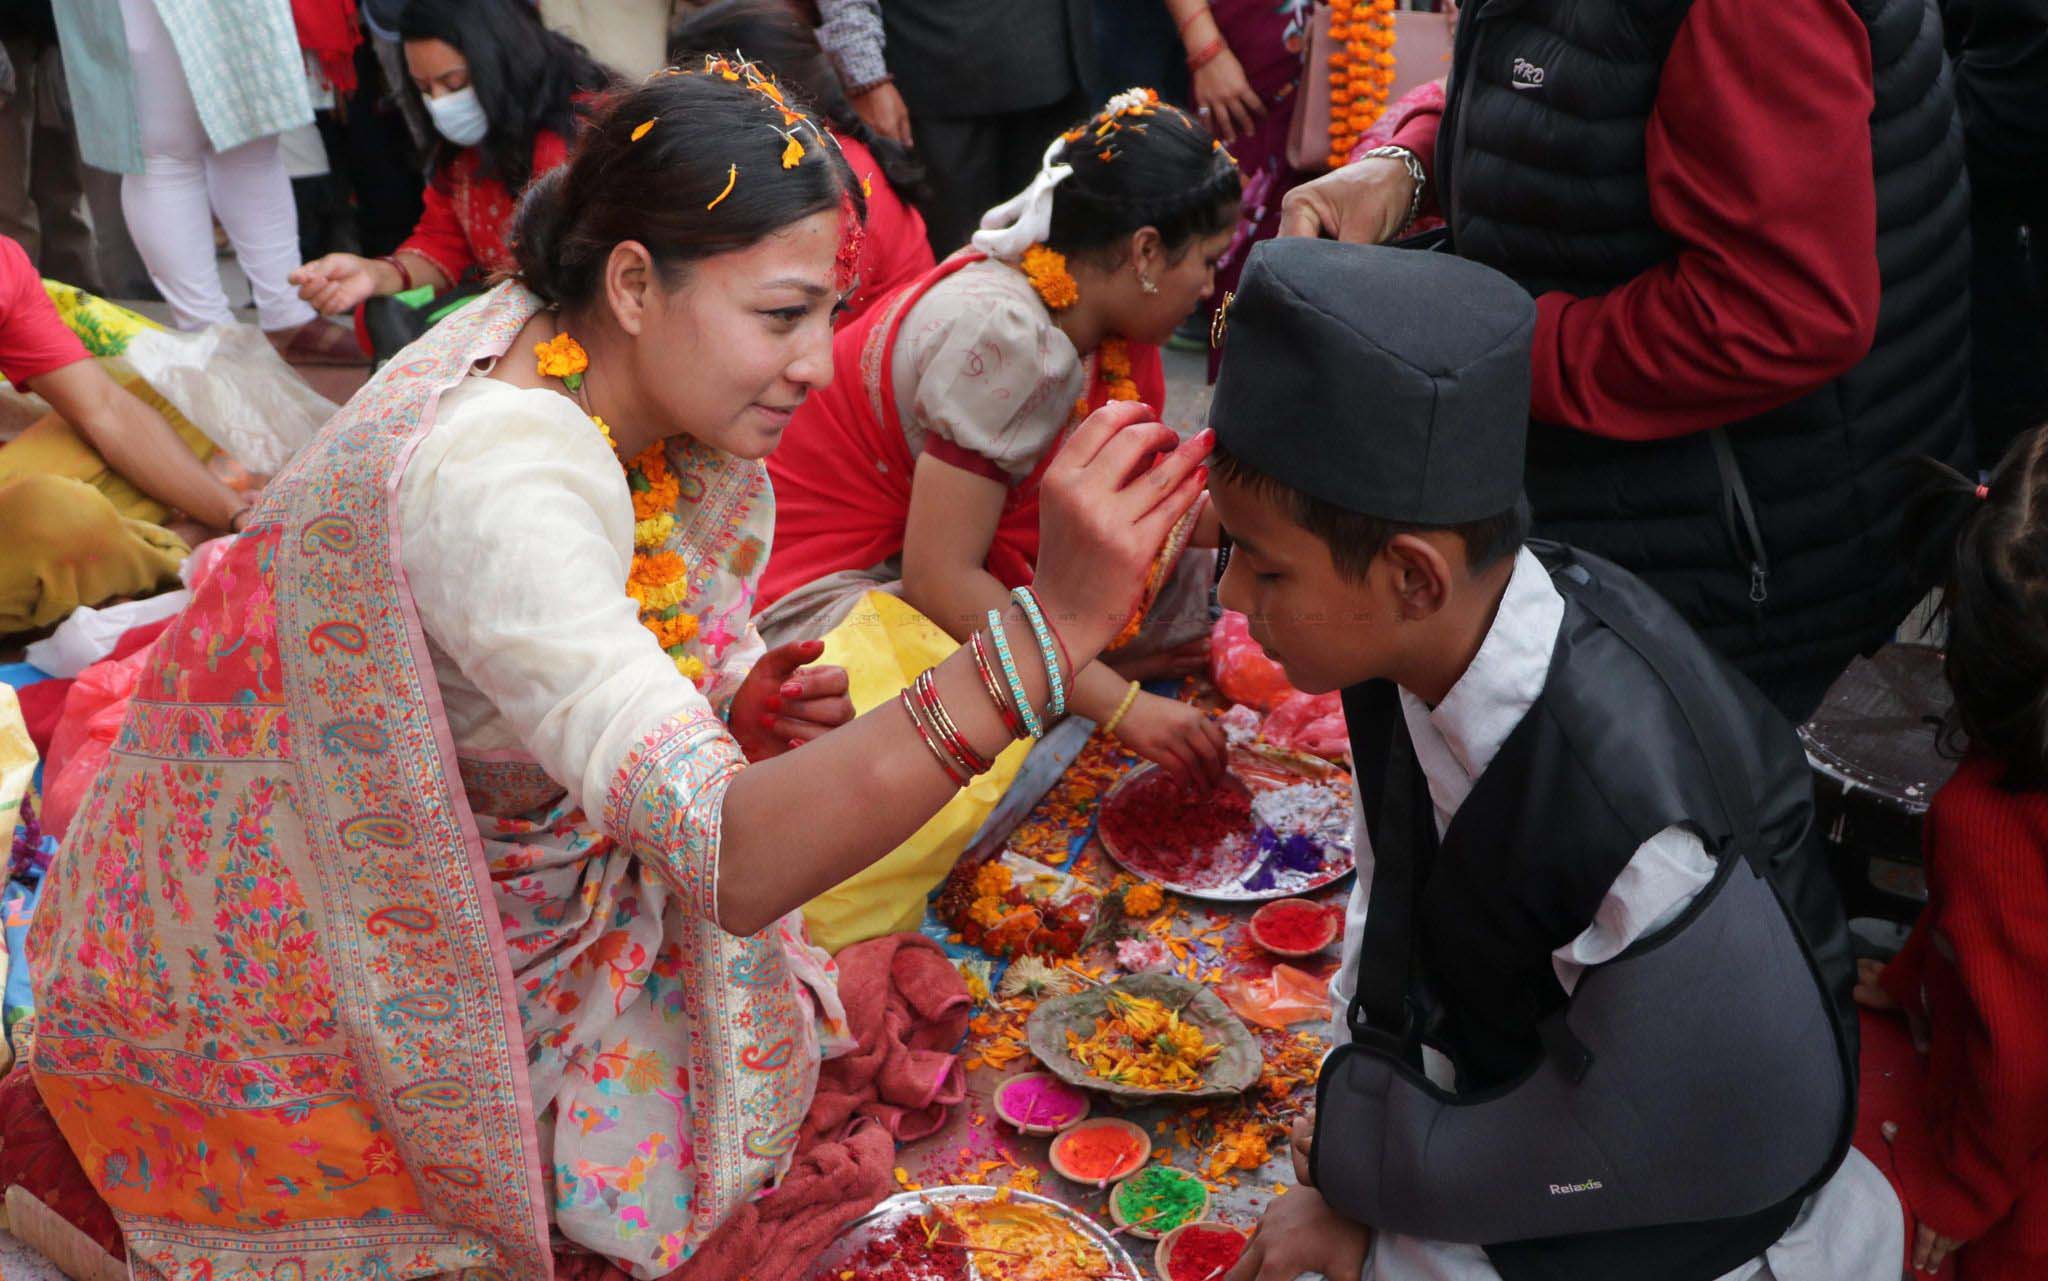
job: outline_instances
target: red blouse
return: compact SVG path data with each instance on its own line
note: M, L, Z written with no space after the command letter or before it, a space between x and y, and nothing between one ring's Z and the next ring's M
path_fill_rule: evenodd
M473 267L489 272L510 272L515 266L508 239L519 192L509 191L502 181L482 176L480 149L470 146L455 156L425 189L424 210L412 234L397 249L430 260L453 284ZM566 161L568 144L558 133L543 130L535 136L530 175L537 178Z

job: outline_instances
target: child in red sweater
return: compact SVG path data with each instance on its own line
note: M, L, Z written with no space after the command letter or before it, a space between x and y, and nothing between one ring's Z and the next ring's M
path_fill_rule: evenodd
M1945 469L1916 512L1920 528L1956 527L1937 516L1943 506L1968 507L1946 564L1942 603L1951 624L1945 670L1956 700L1947 733L1967 751L1954 777L1933 799L1924 833L1929 902L1903 950L1887 967L1864 961L1856 998L1868 1008L1901 1012L1929 1063L1916 1108L1886 1127L1902 1197L1920 1225L1912 1253L1914 1268L1932 1274L1953 1251L1959 1281L2037 1281L2048 1276L2048 427L2017 440L1984 487Z

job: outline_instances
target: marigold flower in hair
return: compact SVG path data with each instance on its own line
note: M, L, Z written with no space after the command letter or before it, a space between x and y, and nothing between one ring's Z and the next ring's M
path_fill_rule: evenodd
M1055 311L1072 306L1079 298L1078 286L1070 272L1064 255L1041 243L1026 249L1020 264L1025 275L1048 308Z

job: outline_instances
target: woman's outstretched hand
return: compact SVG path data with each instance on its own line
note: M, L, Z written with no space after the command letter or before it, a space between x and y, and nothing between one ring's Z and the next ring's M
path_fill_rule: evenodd
M337 252L308 262L290 273L288 282L297 286L299 295L321 313L331 315L350 311L379 292L373 262L356 255Z
M1041 546L1033 587L1078 669L1093 660L1118 631L1138 601L1149 568L1176 522L1205 497L1207 470L1203 463L1213 447L1213 433L1206 430L1185 441L1153 418L1153 408L1132 402L1115 402L1093 413L1057 453L1041 483Z
M756 664L735 694L728 717L729 729L749 761L759 762L784 753L853 719L854 711L848 692L848 676L842 668L806 666L822 655L825 646L819 640L790 643L768 651Z

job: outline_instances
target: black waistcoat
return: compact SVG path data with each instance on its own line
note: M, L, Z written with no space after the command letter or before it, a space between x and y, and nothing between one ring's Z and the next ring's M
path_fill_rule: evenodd
M1616 560L1662 591L1717 649L1758 681L1846 658L1885 639L1914 601L1897 548L1901 504L1911 477L1892 461L1918 453L1961 462L1967 450L1968 210L1963 144L1935 0L1850 0L1870 32L1876 100L1871 122L1882 295L1875 346L1852 371L1784 408L1725 428L1684 437L1647 444L1615 442L1540 423L1531 424L1527 486L1540 533ZM1692 0L1487 0L1465 7L1457 38L1435 172L1456 252L1500 269L1535 292L1600 295L1674 257L1673 242L1651 219L1644 141L1664 62Z
M1393 687L1384 681L1346 691L1345 702L1365 823L1375 851L1414 850L1410 877L1377 865L1357 991L1369 1014L1376 989L1369 975L1399 970L1370 923L1388 896L1412 901L1409 1000L1418 1033L1452 1059L1460 1095L1511 1086L1546 1052L1537 1025L1566 1001L1550 955L1588 928L1603 897L1644 840L1673 825L1689 825L1717 861L1742 857L1763 871L1802 941L1828 998L1853 1101L1857 1038L1849 935L1813 822L1810 773L1793 729L1651 589L1619 567L1558 544L1532 543L1566 602L1545 689L1479 778L1439 842L1430 800ZM1785 1232L1804 1198L1832 1173L1846 1149L1854 1114L1845 1112L1835 1158L1788 1201L1743 1218L1488 1246L1488 1255L1507 1281L1707 1281L1757 1255Z

